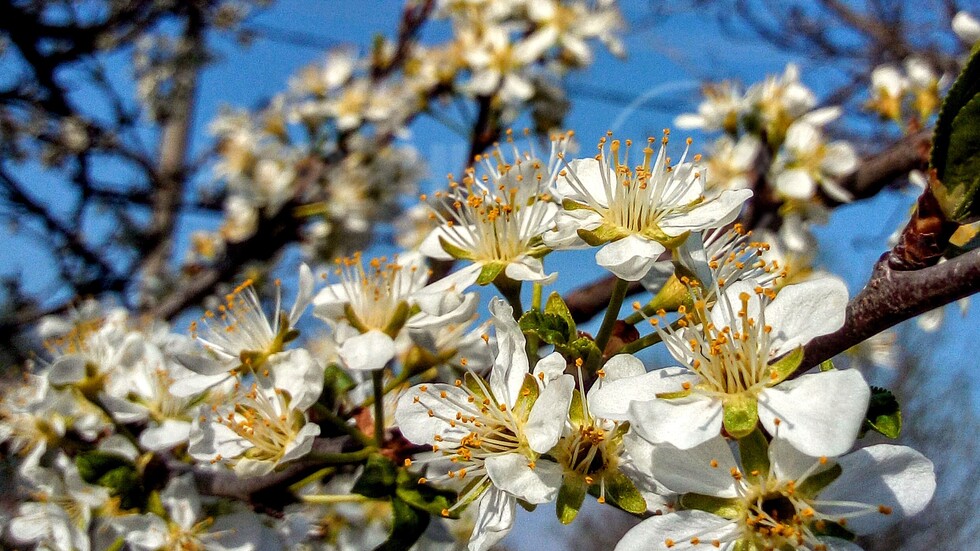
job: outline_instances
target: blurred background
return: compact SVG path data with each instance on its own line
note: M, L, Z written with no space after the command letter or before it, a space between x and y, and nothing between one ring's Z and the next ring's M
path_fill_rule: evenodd
M620 17L589 33L595 44L583 54L572 44L540 60L528 95L515 86L512 98L503 97L504 84L489 93L451 73L423 76L412 61L452 55L452 40L465 30L452 18L433 16L431 3L371 0L154 2L12 0L0 6L0 283L0 364L11 369L40 350L34 327L47 314L65 314L85 296L106 300L182 326L232 283L248 276L268 285L277 274L289 285L300 259L319 264L362 248L370 255L391 254L412 240L425 220L412 215L419 194L443 188L449 173L459 175L472 157L500 139L507 128L532 130L526 142L547 153L547 144L534 136L572 129L583 152L588 152L607 131L638 141L672 127L677 156L687 135L694 139L693 152L709 152L716 133L675 127L675 117L699 110L704 84L726 80L748 86L795 65L820 106L842 106L844 114L825 129L830 137L849 141L859 157L870 157L930 126L932 119L888 121L868 105L874 94L871 73L884 64L902 68L911 56L924 61L941 88L948 86L970 45L953 31L952 18L962 10L980 16L977 3L948 1L830 0L811 2L736 0L619 3ZM870 550L971 549L980 535L980 454L977 437L980 421L975 379L980 351L978 308L952 305L925 318L906 322L840 359L899 396L905 425L900 442L916 448L936 462L940 488L927 512L864 545ZM891 238L905 223L919 191L905 172L858 200L826 209L807 223L813 267L839 274L856 294ZM612 545L637 519L591 502L572 526L562 527L549 506L523 513L504 545L507 549L593 549ZM561 274L553 289L567 293L603 276L584 252L549 256L548 268ZM670 365L667 354L649 353L648 367ZM616 11L608 2L596 2L596 9Z

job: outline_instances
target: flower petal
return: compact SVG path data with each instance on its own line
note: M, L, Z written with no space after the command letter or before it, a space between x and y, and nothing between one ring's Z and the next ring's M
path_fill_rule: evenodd
M844 472L817 497L821 500L834 501L849 501L891 507L891 514L867 514L848 519L848 528L859 535L880 531L888 526L921 512L931 500L936 487L934 467L931 461L920 453L908 447L892 445L875 445L854 452L839 459L838 463ZM820 512L836 516L849 512L849 507L820 507Z
M712 550L717 548L712 545L713 541L729 542L735 540L739 533L739 528L734 522L703 511L692 510L679 512L648 518L629 530L615 547L615 551L672 551L676 548ZM701 541L696 545L690 545L691 537L696 537Z
M837 456L847 452L853 445L866 414L870 395L870 389L859 371L850 369L809 374L766 389L759 394L759 418L766 430L778 438L785 439L802 452L815 457L824 456Z
M345 340L338 351L339 355L349 369L356 370L374 370L381 369L394 357L395 351L394 340L381 330L372 330Z
M843 326L848 298L848 291L842 280L833 276L827 276L784 287L766 309L766 324L773 326L772 337L773 349L776 355L788 352L800 345L805 344L815 337L833 332Z
M695 393L687 397L672 399L658 399L641 402L637 401L631 402L628 414L632 425L639 435L654 443L667 443L682 449L688 449L699 445L719 435L722 427L722 401Z
M622 279L628 281L638 281L644 277L658 257L666 250L660 243L633 235L605 244L596 254L597 263Z
M731 475L731 469L737 467L736 460L726 440L718 436L685 451L670 445L655 446L650 457L658 475L657 480L672 491L679 493L687 493L691 492L718 497L736 497L738 493L735 482Z
M575 381L572 376L566 374L559 377L547 385L536 400L529 414L525 429L528 445L533 451L543 454L549 452L555 445L561 437L575 385Z
M459 410L453 404L466 404L469 396L465 390L449 384L416 385L401 396L395 410L395 420L403 436L411 442L418 444L437 444L442 440L457 441L470 432L460 424L454 423L450 424L450 420L454 420ZM447 398L440 398L443 392Z
M513 308L500 298L496 297L490 303L490 309L494 322L497 348L497 352L490 377L490 388L498 402L512 407L519 396L520 389L523 384L524 377L529 371L529 364L525 349L526 340L516 321L513 316Z
M661 222L660 227L667 235L678 236L687 231L695 231L724 226L732 221L741 210L742 206L753 194L750 189L725 190L716 198L705 202L686 213L678 215L669 216Z
M589 394L589 409L594 416L614 420L624 420L630 418L629 411L631 403L653 401L658 393L681 391L685 382L695 383L699 380L696 374L685 368L675 367L646 372L630 377L615 377L611 381L608 375L592 387ZM615 360L620 357L630 358L637 363L642 371L642 363L633 356L623 354L612 357L603 368L604 371L610 369L610 364L617 360L612 367L614 372L619 369L632 370L636 368L629 359Z
M562 467L556 463L543 459L533 462L519 453L509 453L487 458L485 462L487 473L496 487L530 503L535 504L545 503L555 498L562 481Z
M516 514L516 499L505 492L491 487L480 500L475 525L468 546L469 551L487 551L506 536L512 528Z

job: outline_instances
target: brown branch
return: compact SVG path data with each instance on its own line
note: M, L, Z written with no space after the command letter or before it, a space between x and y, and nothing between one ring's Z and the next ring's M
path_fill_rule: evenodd
M975 249L949 261L916 271L900 271L889 266L888 259L891 255L887 253L879 260L867 285L849 304L844 326L836 332L813 339L804 347L805 357L797 373L802 372L901 322L980 291L980 249Z
M928 156L931 146L932 129L930 127L904 137L882 152L864 159L857 170L841 180L839 185L850 192L853 198L857 200L872 197L890 184L903 177L913 170L926 170L928 163ZM842 204L828 197L823 198L828 206L838 206Z

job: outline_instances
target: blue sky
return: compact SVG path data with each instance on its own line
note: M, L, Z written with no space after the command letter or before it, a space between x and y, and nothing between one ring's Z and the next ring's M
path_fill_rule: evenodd
M620 60L600 50L593 65L587 72L570 77L570 89L603 89L627 98L653 97L688 99L675 111L667 112L605 103L589 97L575 99L566 126L576 132L584 148L590 148L607 129L614 129L619 136L641 139L671 125L674 116L697 106L697 86L702 79L739 76L745 82L757 81L769 73L781 73L789 58L753 41L734 41L723 38L711 20L699 14L680 14L643 29L633 29L626 35L627 60ZM203 73L192 147L199 152L211 142L206 128L222 106L255 107L286 87L289 77L304 65L321 60L325 49L260 38L246 50L224 38L215 41L220 57ZM317 44L352 43L364 48L376 32L392 35L399 19L401 2L389 0L319 1L285 0L253 20L260 28L282 34L293 32L316 38ZM848 280L852 293L859 289L893 229L900 224L913 198L909 195L891 193L867 202L838 209L827 225L817 229L826 264ZM459 172L467 144L432 120L422 120L412 127L411 142L429 162L430 186L442 186L446 172ZM551 506L546 505L533 515L520 511L517 527L506 543L515 550L554 549L554 538L571 532L558 526ZM562 273L553 288L563 292L604 274L596 267L589 268L591 251L558 255L547 259L547 268ZM0 246L8 256L1 273L42 273L53 268L40 265L28 241L0 234ZM980 321L975 307L966 320L954 319L946 341L952 342ZM629 21L647 20L646 2L624 3ZM38 196L47 202L59 201L57 188L44 186L44 179L38 175ZM184 227L197 229L217 221L187 217ZM941 361L946 365L964 357L950 345ZM822 92L807 72L807 60L793 60L801 62L805 82ZM43 278L39 278L33 289L45 290ZM675 148L681 149L683 136L675 136ZM695 150L706 142L696 137ZM127 65L120 59L115 62L121 67ZM437 25L432 32L441 33Z

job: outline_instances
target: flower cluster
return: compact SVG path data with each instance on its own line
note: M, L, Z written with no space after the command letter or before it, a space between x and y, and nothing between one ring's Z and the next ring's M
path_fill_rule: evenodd
M848 293L840 279L823 274L798 282L779 252L735 221L752 191L708 187L697 155L671 162L667 131L656 150L650 138L637 156L631 141L602 137L595 157L569 159L571 134L554 135L547 160L509 140L492 149L447 190L423 198L435 224L416 251L370 259L357 252L319 273L302 264L295 279L295 301L285 308L281 281L244 281L191 324L188 335L91 304L42 324L50 359L0 397L0 443L16 455L16 480L26 497L9 521L4 537L45 549L258 549L361 548L410 539L431 549L461 543L473 551L487 550L508 534L521 507L552 504L561 523L573 523L589 493L601 502L647 518L626 534L617 549L856 549L853 539L918 513L930 500L936 484L931 461L909 448L887 444L850 451L866 430L873 391L859 371L825 365L811 374L802 369L806 344L843 326ZM615 291L596 335L579 330L575 317L558 292L544 298L543 288L559 276L544 269L544 256L595 247L595 263L615 275ZM619 321L628 283L643 280L651 299ZM661 342L677 365L649 370L636 353ZM489 300L489 321L481 324L475 285L492 285L505 297ZM438 277L426 258L458 263L457 271ZM530 306L520 292L523 282L533 286Z

